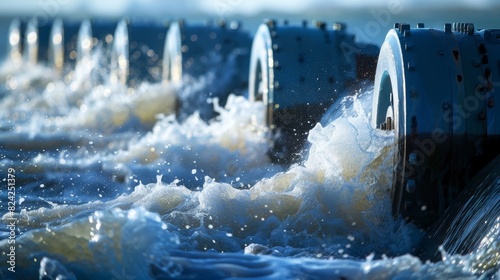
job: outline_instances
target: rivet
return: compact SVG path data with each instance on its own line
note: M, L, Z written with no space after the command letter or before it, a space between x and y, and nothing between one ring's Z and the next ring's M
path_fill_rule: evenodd
M278 51L279 49L279 48L278 44L273 44L272 48L273 48L274 51Z
M417 156L415 153L410 153L409 156L409 160L408 160L410 164L415 166L418 163Z
M274 87L275 89L279 89L280 87L279 81L275 81L274 83Z
M478 119L482 121L486 119L486 115L482 110L480 113L479 111L478 118Z
M487 55L483 55L481 59L481 63L484 64L488 64L488 56Z
M444 51L442 50L438 50L438 55L443 56L444 55Z
M275 60L274 63L274 68L276 69L280 69L281 67L280 63L278 62L280 61Z
M304 55L305 54L301 53L299 55L298 61L300 64L304 63Z
M230 29L235 30L239 29L241 27L241 23L239 21L235 20L231 21L230 25Z
M478 48L478 52L481 54L485 54L487 51L487 50L484 44L482 43L481 43Z
M415 70L415 63L413 61L409 61L411 62L408 62L407 67L408 70L413 71Z
M486 80L489 80L491 75L491 71L489 67L487 67L484 71L484 75Z
M225 20L219 20L217 23L218 26L224 28L225 28L227 23L226 22Z
M415 191L416 187L416 183L414 179L409 179L407 182L406 187L406 191L409 193L413 193Z

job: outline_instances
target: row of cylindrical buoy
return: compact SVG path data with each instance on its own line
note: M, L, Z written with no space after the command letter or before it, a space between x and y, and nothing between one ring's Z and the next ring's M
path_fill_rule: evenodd
M220 21L212 24L189 24L182 20L173 23L127 20L118 22L100 21L84 21L81 25L61 20L53 21L52 28L37 26L36 20L25 22L15 19L10 27L8 55L11 61L29 63L46 62L60 72L67 71L85 57L89 57L97 45L109 49L111 80L117 83L134 87L140 82L177 82L188 76L197 77L211 70L220 78L230 69L234 70L226 80L209 89L210 96L217 97L224 103L228 93L246 94L250 101L262 101L265 105L265 119L269 129L276 134L275 145L269 155L277 162L289 163L296 161L308 132L319 120L332 103L362 80L374 81L372 122L375 129L393 131L395 138L394 169L392 192L393 212L425 228L437 219L476 173L500 152L500 110L498 94L500 83L500 30L494 29L478 30L470 23L445 24L443 29L426 28L422 23L413 28L406 24L397 24L389 31L381 48L371 44L357 42L353 34L348 33L344 24L338 23L328 26L322 21L304 22L298 25L267 20L258 28L253 38L235 22Z

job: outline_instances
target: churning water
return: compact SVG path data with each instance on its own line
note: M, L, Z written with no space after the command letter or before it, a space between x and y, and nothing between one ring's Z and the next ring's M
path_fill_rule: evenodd
M272 137L264 124L264 106L260 103L251 103L241 96L231 95L225 107L220 107L216 100L207 100L207 106L213 106L219 116L207 123L196 112L180 121L175 117L176 97L198 92L218 82L209 75L187 79L176 85L144 84L135 89L109 85L101 73L79 69L69 76L59 77L49 69L39 65L16 66L5 62L1 70L0 129L0 173L2 178L0 214L2 221L0 248L2 279L134 279L478 279L499 278L500 240L500 213L490 210L488 226L474 240L483 240L460 255L448 255L446 245L441 251L442 257L435 262L426 262L419 259L419 249L426 240L426 232L391 216L390 197L393 134L371 129L370 122L372 87L363 85L337 102L323 120L310 131L308 150L302 153L303 161L290 167L272 164L267 154ZM498 197L485 199L485 207L498 207ZM500 180L494 178L488 187L499 189ZM8 201L16 203L12 212Z

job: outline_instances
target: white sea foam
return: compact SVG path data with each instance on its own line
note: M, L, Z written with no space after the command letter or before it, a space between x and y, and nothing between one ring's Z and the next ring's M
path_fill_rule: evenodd
M473 279L486 268L498 277L498 250L497 233L494 229L486 237L485 245L469 256L444 256L443 262L423 263L416 257L409 255L422 238L422 232L401 220L396 220L391 216L389 192L392 172L392 154L393 134L370 129L371 89L363 90L338 102L336 112L309 132L310 147L304 161L289 167L273 165L267 155L269 136L261 118L264 108L261 103L251 103L240 97L230 96L226 108L214 107L220 117L207 123L195 113L180 121L175 118L177 87L145 84L136 89L105 85L85 87L57 80L33 87L38 76L28 71L26 81L18 89L28 86L30 90L14 90L0 101L3 131L0 142L8 156L0 161L1 170L15 165L24 184L19 192L23 207L14 215L23 234L16 241L28 254L19 255L17 266L25 268L18 276L28 279L44 275L107 279L123 277L153 278L202 277L225 279L237 277L275 279L312 278L355 279L433 279L450 278ZM0 247L5 253L8 245L6 239L0 241ZM10 215L5 214L1 219L6 223Z

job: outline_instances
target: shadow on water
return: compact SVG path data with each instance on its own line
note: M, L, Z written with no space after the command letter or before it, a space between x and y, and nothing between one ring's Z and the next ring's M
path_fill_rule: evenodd
M472 253L494 242L500 242L499 226L500 222L500 154L480 171L456 200L454 204L449 208L443 217L435 224L434 228L430 230L422 250L421 257L424 260L438 261L442 259L441 245L448 255L452 255L459 254L463 255Z

